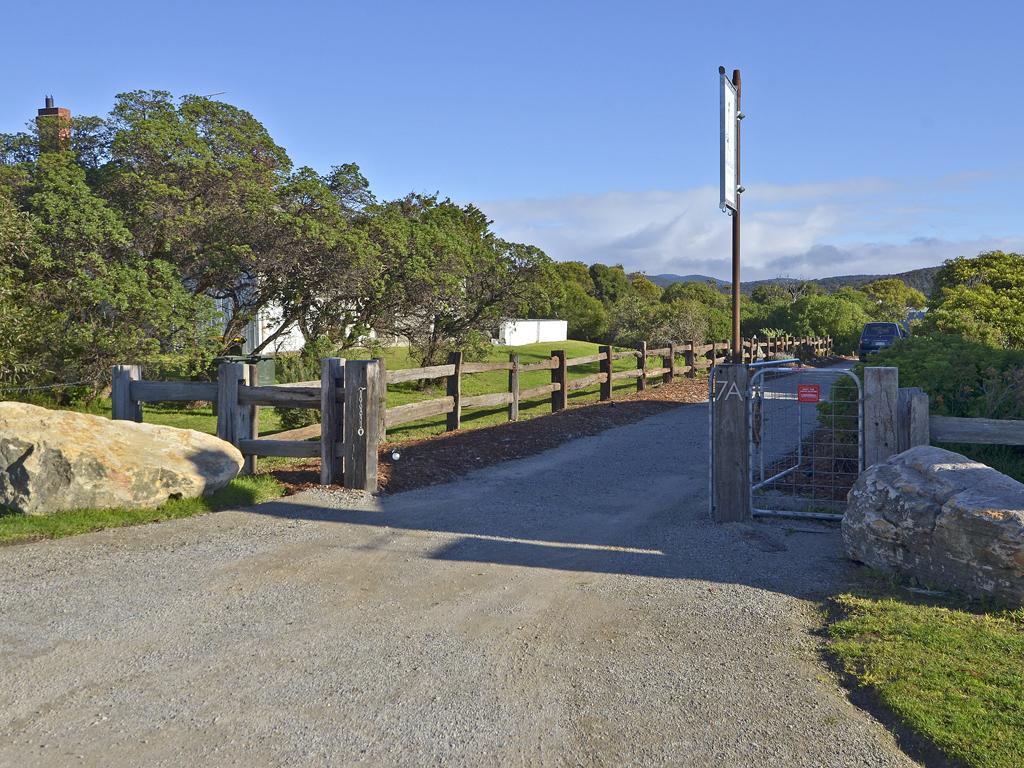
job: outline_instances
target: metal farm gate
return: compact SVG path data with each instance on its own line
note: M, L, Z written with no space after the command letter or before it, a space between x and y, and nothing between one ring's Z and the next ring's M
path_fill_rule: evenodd
M859 378L848 370L776 367L765 367L752 373L746 399L749 429L749 487L751 512L755 515L841 520L848 492L863 468L863 390Z

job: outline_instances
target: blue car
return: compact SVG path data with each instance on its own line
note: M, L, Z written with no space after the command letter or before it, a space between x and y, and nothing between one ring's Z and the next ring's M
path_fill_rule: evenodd
M890 347L899 339L906 338L907 333L898 323L890 322L873 322L865 325L862 331L859 346L859 360L864 363L869 354Z

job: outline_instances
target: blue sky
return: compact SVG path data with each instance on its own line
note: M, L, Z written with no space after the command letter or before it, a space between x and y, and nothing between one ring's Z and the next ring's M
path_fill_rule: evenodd
M6 7L2 20L0 130L18 130L50 92L76 114L103 114L117 92L145 87L220 96L256 114L297 163L325 170L334 163L357 161L382 199L428 190L482 206L504 236L541 245L553 258L622 262L629 270L728 275L728 219L718 211L718 65L743 69L743 149L745 278L900 271L991 248L1024 249L1021 195L1016 182L1024 170L1024 101L1020 96L1022 6L1012 3L931 3L485 2L174 2L52 2Z

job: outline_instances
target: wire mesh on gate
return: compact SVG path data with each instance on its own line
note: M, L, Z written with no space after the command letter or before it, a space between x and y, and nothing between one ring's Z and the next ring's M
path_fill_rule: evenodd
M859 379L848 370L770 368L756 372L751 379L749 400L750 480L751 506L754 514L794 516L838 519L844 512L847 494L862 470L862 392Z

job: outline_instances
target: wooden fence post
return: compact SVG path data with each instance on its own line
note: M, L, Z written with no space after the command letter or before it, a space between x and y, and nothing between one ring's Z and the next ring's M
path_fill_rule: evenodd
M898 451L898 416L897 412L898 398L898 367L865 367L864 372L864 462L865 468L884 461Z
M509 361L511 365L508 376L508 386L511 398L508 408L508 421L517 421L519 417L519 399L520 395L519 372L519 353L509 353Z
M140 365L117 365L112 367L111 405L112 409L112 420L128 420L138 422L143 421L141 403L131 398L131 382L141 380L142 370Z
M551 393L551 408L553 413L567 408L568 403L566 354L564 350L552 351L552 356L556 361L555 367L551 369L551 384L560 384L559 388Z
M343 459L338 450L343 442L344 410L339 400L339 393L346 393L346 360L342 358L326 358L321 360L321 428L320 451L321 463L320 482L324 485L341 484L343 480Z
M460 429L461 425L461 374L463 355L462 351L454 351L449 354L448 365L454 365L455 370L453 374L447 377L447 396L453 397L453 410L446 415L446 431L452 431Z
M612 346L607 345L599 346L599 353L603 356L600 362L600 371L605 374L605 380L600 383L600 392L599 399L602 401L608 401L612 400L613 384L612 376L613 368Z
M668 348L669 349L668 354L662 356L662 367L668 368L668 372L663 375L663 383L672 383L675 376L675 368L676 348L674 343L669 343Z
M910 448L930 444L929 409L929 397L921 388L913 387L899 388L897 405L899 418L898 429L898 451L902 452Z
M377 360L348 361L345 366L344 383L345 387L343 429L344 481L347 488L375 492L379 489L377 482L380 415L381 385L380 366Z
M742 364L728 364L720 367L715 380L716 389L713 393L712 420L713 459L712 464L712 518L717 522L749 521L752 517L749 488L749 448L747 396L748 384L748 368Z
M258 437L258 424L257 407L253 405L244 405L239 403L235 411L235 421L234 431L237 446L239 441L246 439L253 439ZM239 386L255 385L258 381L257 367L253 365L243 365L242 376ZM243 454L243 466L239 474L250 475L255 473L257 461L256 456Z
M379 441L382 443L386 441L386 421L387 399L387 372L386 361L384 357L378 357L373 359L377 362L378 368L378 376L380 380L379 393L379 400L377 407L379 417L378 432Z
M636 386L638 392L646 390L647 351L647 342L640 342L637 346L638 354L637 358L639 371L639 375L636 380Z
M238 399L239 386L245 380L246 368L244 364L236 362L223 362L218 365L217 418L217 437L236 446L238 440L248 435L238 433L243 417L239 415L240 405Z
M696 378L697 373L696 364L696 354L694 342L692 340L685 343L684 358L684 375L688 378Z

